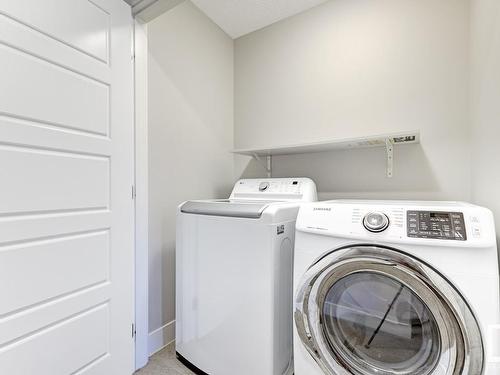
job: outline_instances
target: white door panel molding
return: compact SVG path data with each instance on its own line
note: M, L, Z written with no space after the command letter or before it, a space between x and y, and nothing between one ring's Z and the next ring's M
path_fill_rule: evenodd
M110 374L131 374L134 370L134 340L131 327L134 321L134 203L130 193L134 180L133 66L131 57L132 19L130 6L120 0L16 0L0 0L0 149L0 180L3 188L0 197L0 305L0 373L21 375Z

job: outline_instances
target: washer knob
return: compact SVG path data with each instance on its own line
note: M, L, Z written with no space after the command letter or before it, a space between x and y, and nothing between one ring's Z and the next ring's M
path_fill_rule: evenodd
M259 191L264 192L262 191L266 191L269 187L269 182L261 182L259 185Z
M363 220L363 224L366 229L371 232L376 232L376 233L384 231L389 225L389 218L384 213L376 212L370 212L365 216Z

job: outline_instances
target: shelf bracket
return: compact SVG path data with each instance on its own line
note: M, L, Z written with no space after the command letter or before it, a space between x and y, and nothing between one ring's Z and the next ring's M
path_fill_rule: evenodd
M392 140L388 138L385 139L386 153L386 174L387 178L391 178L393 177L393 173L394 153L394 146Z
M255 153L255 154L252 155L254 159L262 165L266 171L267 175L268 178L272 177L272 156L267 154L266 159L267 160L263 160L262 157Z

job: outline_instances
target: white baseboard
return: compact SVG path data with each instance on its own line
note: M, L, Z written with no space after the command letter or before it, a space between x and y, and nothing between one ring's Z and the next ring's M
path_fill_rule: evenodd
M151 356L162 349L175 340L175 320L174 320L159 328L150 333L149 334L148 344L149 354Z

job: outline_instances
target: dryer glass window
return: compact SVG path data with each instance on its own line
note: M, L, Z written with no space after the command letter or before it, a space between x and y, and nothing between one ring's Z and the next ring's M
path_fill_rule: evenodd
M374 272L359 272L344 277L333 284L324 297L322 313L324 332L330 347L362 374L394 374L417 375L428 374L438 363L441 346L439 328L432 314L423 301L406 286L394 278Z

